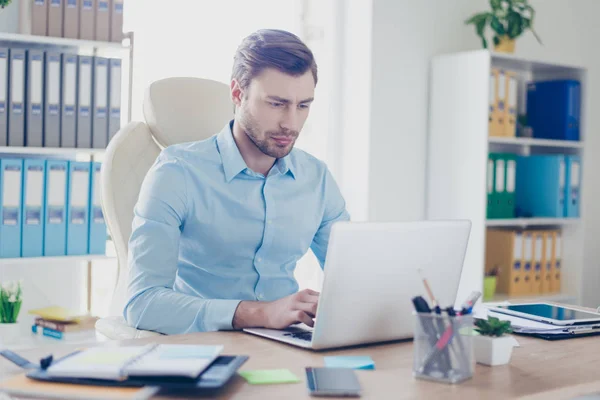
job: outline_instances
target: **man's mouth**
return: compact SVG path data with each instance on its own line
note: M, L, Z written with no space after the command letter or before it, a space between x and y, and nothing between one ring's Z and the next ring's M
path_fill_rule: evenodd
M273 140L279 145L285 146L290 144L293 142L294 138L290 136L285 136L287 137L272 137Z

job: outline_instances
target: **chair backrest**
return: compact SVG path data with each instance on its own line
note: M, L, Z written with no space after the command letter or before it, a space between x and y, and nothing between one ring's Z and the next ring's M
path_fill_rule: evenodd
M197 78L169 78L152 83L147 90L144 101L144 116L147 123L139 122L132 122L120 130L109 143L102 166L102 196L104 216L116 249L119 269L110 309L111 315L121 315L126 297L126 290L128 282L128 241L132 231L133 212L143 180L163 148L173 144L202 140L218 133L232 116L232 105L227 84Z

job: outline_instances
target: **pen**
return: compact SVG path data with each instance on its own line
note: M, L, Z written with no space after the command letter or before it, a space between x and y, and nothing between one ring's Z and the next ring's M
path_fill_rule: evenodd
M481 292L477 291L473 291L467 298L463 303L461 306L461 310L460 314L462 315L470 313L474 305L481 295Z
M428 295L430 298L432 302L433 307L438 315L442 312L439 305L433 294L426 278L424 277L421 269L419 269L419 273L421 276L424 285Z

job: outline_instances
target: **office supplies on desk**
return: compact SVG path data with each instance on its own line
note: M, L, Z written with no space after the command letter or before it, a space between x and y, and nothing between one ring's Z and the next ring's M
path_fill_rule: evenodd
M593 323L600 324L600 313L595 313L581 310L567 306L563 306L541 302L536 303L512 304L492 306L494 305L487 306L491 310L500 313L511 315L544 323L561 326L576 325L583 325Z
M349 368L353 369L374 370L375 368L375 364L371 357L367 356L325 356L324 359L324 363L326 367L331 368Z
M239 372L239 375L243 377L248 383L257 385L260 384L271 384L292 383L296 383L300 382L300 379L290 371L287 369L273 369L271 370L248 370Z
M478 291L473 291L465 300L461 305L461 307L460 314L463 315L471 313L471 311L478 299L481 297L482 293ZM448 311L451 313L453 313L450 308Z
M361 393L361 386L353 370L342 368L321 368L307 367L305 370L307 381L307 387L311 396L330 396L353 397L360 397Z

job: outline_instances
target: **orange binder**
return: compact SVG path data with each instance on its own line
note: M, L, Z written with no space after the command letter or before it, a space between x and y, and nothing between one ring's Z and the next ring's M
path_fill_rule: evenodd
M498 270L497 282L496 289L498 293L502 293L510 295L519 295L523 293L524 278L523 267L523 237L522 233L514 230L492 229L488 229L486 237L486 260L485 269L488 273L494 269Z
M542 264L542 272L541 277L542 281L541 286L541 293L550 293L551 291L552 262L553 240L553 231L544 231L543 233Z
M562 234L559 230L553 233L553 242L552 263L550 285L550 292L555 293L560 292L561 286L561 280L562 258Z
M532 287L531 294L542 294L543 264L544 236L544 231L534 231L533 234L533 267L532 265L533 274Z

